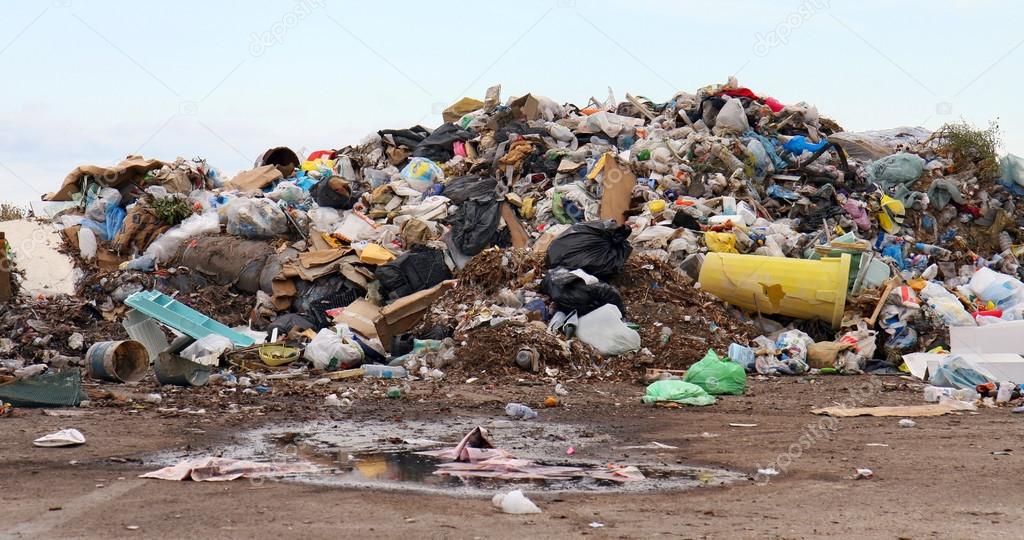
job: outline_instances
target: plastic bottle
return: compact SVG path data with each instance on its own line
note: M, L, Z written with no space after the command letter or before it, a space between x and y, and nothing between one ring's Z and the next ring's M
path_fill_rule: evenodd
M364 364L362 368L366 377L370 377L392 379L407 378L407 370L403 367L397 366L388 366L376 364Z
M923 253L933 256L944 258L949 257L952 253L951 251L941 247L930 244L920 243L921 242L913 244L915 248Z
M505 408L506 415L517 419L526 420L538 417L537 413L527 406L519 403L509 403Z
M533 349L529 347L523 347L516 353L515 362L521 369L530 370L534 367L538 353Z
M998 239L999 244L1001 252L1006 252L1012 248L1012 239L1009 233L1005 231L999 232Z
M730 175L737 170L744 170L744 163L738 159L728 148L720 144L716 143L712 147L712 151L723 163L725 165L729 175Z

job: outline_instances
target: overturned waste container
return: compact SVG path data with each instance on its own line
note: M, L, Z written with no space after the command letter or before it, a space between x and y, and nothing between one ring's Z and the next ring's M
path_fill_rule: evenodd
M844 254L840 257L812 260L723 253L707 253L698 278L702 289L729 303L747 310L769 315L776 314L806 319L820 319L831 323L833 328L838 328L842 321L846 299L851 255Z

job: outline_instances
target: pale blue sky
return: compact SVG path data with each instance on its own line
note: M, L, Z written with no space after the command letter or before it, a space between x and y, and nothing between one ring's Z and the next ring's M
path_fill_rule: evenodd
M511 2L282 0L138 2L98 0L4 0L0 32L0 189L1 199L27 201L56 188L68 170L81 163L112 164L131 152L164 159L203 156L228 175L248 166L264 148L280 145L307 150L344 146L377 129L439 124L442 106L466 94L481 98L488 85L502 83L504 97L531 92L583 105L591 95L603 100L610 85L620 100L626 91L663 102L679 89L691 91L737 73L740 83L786 102L808 101L852 131L919 124L932 129L960 117L979 125L998 117L1004 133L1004 151L1024 153L1024 109L1019 102L1024 54L1020 29L1024 8L1019 2L988 0L885 1L881 0L693 1L522 0Z

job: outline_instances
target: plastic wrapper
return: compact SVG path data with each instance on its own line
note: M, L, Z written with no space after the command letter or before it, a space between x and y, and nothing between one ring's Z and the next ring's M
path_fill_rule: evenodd
M439 183L443 182L445 177L444 173L438 165L429 159L420 157L412 159L402 170L401 175L408 183L410 187L422 193L428 189L435 183Z

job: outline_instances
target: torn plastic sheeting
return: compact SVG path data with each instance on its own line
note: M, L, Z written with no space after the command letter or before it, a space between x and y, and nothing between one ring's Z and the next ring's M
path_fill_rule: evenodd
M58 191L44 196L44 201L66 201L71 200L72 194L79 193L79 186L84 178L89 177L96 179L104 186L111 187L118 187L130 181L140 180L149 172L163 167L167 163L154 159L148 159L135 155L130 155L126 159L111 167L87 165L77 167L67 175Z
M254 295L259 289L269 294L273 292L272 280L281 272L282 266L273 248L265 241L249 240L222 236L220 237L200 237L187 244L180 251L180 255L174 260L174 264L187 267L218 285L231 285L243 292Z

